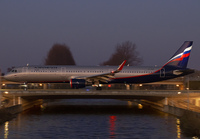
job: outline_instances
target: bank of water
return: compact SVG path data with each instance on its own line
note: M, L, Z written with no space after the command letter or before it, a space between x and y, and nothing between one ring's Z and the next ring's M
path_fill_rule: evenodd
M5 139L23 139L30 138L28 139L53 138L53 139L60 138L72 138L83 139L87 138L91 139L120 138L131 138L129 139L138 138L136 139L144 138L153 139L158 138L171 139L182 138L180 139L190 138L184 136L181 131L180 126L180 120L174 116L152 109L148 107L138 108L138 106L126 101L114 100L92 100L62 100L51 102L45 104L40 107L36 107L20 114L12 120L1 125L0 126L0 138Z
M0 125L6 122L7 121L8 121L16 117L18 113L20 113L22 110L22 106L20 105L14 105L16 106L6 107L0 108Z

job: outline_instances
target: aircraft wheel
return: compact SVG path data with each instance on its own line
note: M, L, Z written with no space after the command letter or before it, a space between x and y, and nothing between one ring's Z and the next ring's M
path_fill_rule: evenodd
M96 90L102 90L102 87L96 87Z

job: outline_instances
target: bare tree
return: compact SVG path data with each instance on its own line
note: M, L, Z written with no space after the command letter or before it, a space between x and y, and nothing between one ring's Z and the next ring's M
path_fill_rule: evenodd
M136 45L129 41L127 41L120 44L117 44L115 48L116 48L114 53L111 56L108 61L103 62L102 65L118 65L122 63L122 61L127 60L127 64L134 66L137 65L141 64L143 62L142 58L139 57L139 53L136 50Z
M14 68L16 67L12 66L11 68L7 68L7 72L9 72Z
M71 52L69 48L66 44L60 44L56 43L56 45L55 43L49 51L46 59L45 60L45 65L75 65L75 62Z

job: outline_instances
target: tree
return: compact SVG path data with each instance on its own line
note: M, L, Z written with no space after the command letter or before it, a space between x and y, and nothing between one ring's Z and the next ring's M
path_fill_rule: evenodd
M71 52L69 48L66 44L60 44L56 43L56 45L55 43L49 51L46 59L45 60L45 65L75 65L75 62Z
M9 72L14 68L16 67L12 66L11 68L7 68L7 72Z
M132 66L138 65L142 63L143 59L139 57L139 53L136 50L136 45L129 41L127 41L120 44L117 44L115 48L115 51L111 56L108 61L103 62L102 65L119 65L123 62L121 61L127 60L127 62L126 63Z

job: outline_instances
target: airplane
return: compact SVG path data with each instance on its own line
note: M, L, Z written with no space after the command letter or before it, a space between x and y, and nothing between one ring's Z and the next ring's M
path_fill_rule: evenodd
M194 72L194 70L187 68L187 65L192 47L193 41L185 41L181 47L177 51L164 65L159 67L157 66L146 67L144 66L125 66L126 61L125 59L119 67L115 66L61 66L56 65L46 66L32 66L18 67L14 68L7 74L3 77L7 80L17 82L21 82L26 84L29 83L70 83L71 87L75 89L81 88L85 88L87 86L93 86L91 85L97 86L96 90L101 90L100 84L111 84L115 83L134 84L138 84L156 82L166 80L183 76L190 74Z

